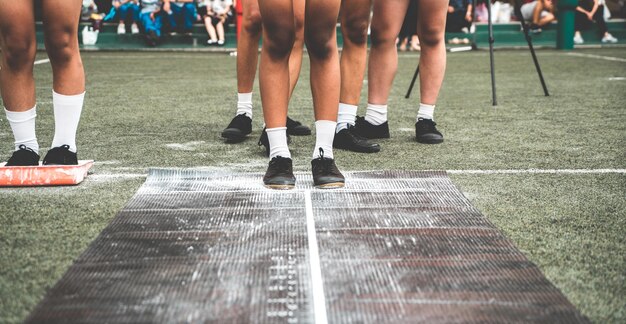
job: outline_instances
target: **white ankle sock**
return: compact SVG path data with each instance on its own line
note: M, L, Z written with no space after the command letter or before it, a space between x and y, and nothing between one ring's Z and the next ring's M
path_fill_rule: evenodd
M315 122L316 134L316 141L315 148L313 152L313 159L320 158L320 147L323 151L323 156L326 158L333 158L333 151L332 147L337 123L333 121L323 120L319 120Z
M83 106L85 93L74 95L65 95L59 94L53 91L53 104L55 124L55 132L51 148L63 145L70 145L69 151L77 152L76 141L76 135Z
M284 158L292 158L288 147L287 140L286 127L278 127L276 128L267 128L266 130L268 137L270 147L270 151L269 158L271 159L277 156L280 156Z
M420 105L417 116L417 120L421 119L419 118L425 119L429 119L433 120L435 105L429 105L421 103L420 104Z
M355 126L356 114L359 106L340 103L339 102L338 117L336 131L337 132L347 128L349 124L350 125Z
M39 147L36 136L35 123L36 125L36 106L26 111L18 112L9 111L5 109L6 117L12 129L15 141L15 150L18 150L20 145L24 145L37 153L39 152Z
M252 93L238 93L238 95L237 110L236 115L245 114L250 118L252 118Z
M387 105L377 105L368 103L365 119L368 122L373 125L380 125L387 122Z

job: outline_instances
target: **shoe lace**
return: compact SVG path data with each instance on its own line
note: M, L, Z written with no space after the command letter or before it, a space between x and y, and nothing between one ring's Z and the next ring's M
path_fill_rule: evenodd
M285 158L281 156L275 156L277 157L272 158L270 162L270 166L272 167L276 167L277 170L284 170L288 168L289 166L289 159Z
M348 132L354 139L359 140L366 140L368 139L356 133L355 130L356 129L355 125L348 124L347 128Z
M315 164L317 173L321 173L325 174L330 173L333 171L332 165L333 167L333 160L324 158L324 151L320 146L319 151L319 157L314 160L316 160L320 162L319 164Z
M23 144L20 144L18 147L19 150L22 151L30 151L34 153L35 153L35 151ZM69 146L68 147L69 149Z

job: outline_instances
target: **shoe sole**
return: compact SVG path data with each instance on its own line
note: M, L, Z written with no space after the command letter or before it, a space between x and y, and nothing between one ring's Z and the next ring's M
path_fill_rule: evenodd
M270 189L279 190L290 190L295 188L295 184L264 184L265 187Z
M243 141L247 136L247 134L245 134L239 130L237 129L225 129L221 134L222 138L224 138L230 141L235 143Z
M345 147L338 145L337 146L333 145L334 148L350 151L360 153L376 153L380 152L380 147L371 148L355 149L349 147Z
M443 142L444 140L443 138L423 137L421 138L416 138L416 141L423 144L439 144Z
M342 188L346 185L345 184L344 182L332 182L334 183L329 183L316 185L314 186L315 188L324 189L333 189Z

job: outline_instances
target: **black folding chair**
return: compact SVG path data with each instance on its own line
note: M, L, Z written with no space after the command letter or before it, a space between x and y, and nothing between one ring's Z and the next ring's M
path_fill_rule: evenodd
M521 12L521 0L515 0L514 12L521 25L530 51L533 59L534 64L540 80L545 96L549 96L549 93L543 77L541 69L535 53L534 48L532 44L532 39L529 33L530 26L528 24L525 20Z

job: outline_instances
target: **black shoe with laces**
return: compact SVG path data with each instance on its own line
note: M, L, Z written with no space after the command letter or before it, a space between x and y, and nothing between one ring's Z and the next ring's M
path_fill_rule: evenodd
M369 140L354 133L354 126L348 124L348 128L343 129L334 135L333 147L340 149L343 149L355 152L366 153L375 153L380 151L380 144L370 142Z
M69 150L70 146L68 145L61 145L61 146L50 149L45 156L43 160L43 165L78 165L77 153L72 152Z
M342 188L345 184L345 177L341 173L337 167L334 160L329 158L325 158L323 153L323 149L320 147L320 157L315 159L311 161L314 186L318 188L325 189Z
M40 156L35 152L31 149L23 145L19 145L19 149L16 151L14 151L11 157L4 166L39 166L39 160Z
M269 141L267 133L266 128L263 128L261 135L258 142L258 146L264 146L265 150L265 155L268 156L269 156L270 152L270 148ZM288 133L287 136L287 143L289 144L291 140L291 139Z
M354 133L368 139L381 139L390 138L389 128L388 121L380 125L374 125L370 123L363 117L359 117L357 116Z
M287 129L287 133L290 135L299 136L304 136L311 135L311 129L298 121L296 121L288 117L287 116L287 121L286 125Z
M279 156L275 156L277 157L272 158L269 164L267 171L263 178L263 183L267 188L276 189L294 189L296 180L293 172L292 159Z
M226 139L230 142L235 143L243 141L247 135L251 133L252 129L252 119L245 114L239 114L233 118L228 126L221 134L222 137Z
M431 119L427 119L419 118L415 125L416 134L416 138L417 142L425 144L438 144L444 142L443 136L436 128L436 123Z

